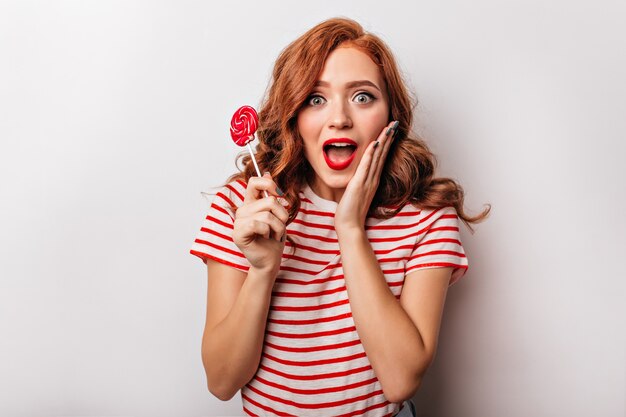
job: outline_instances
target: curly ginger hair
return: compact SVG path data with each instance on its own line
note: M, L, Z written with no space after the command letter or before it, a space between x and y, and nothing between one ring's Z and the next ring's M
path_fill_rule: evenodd
M299 192L307 182L311 184L315 174L304 155L304 144L297 127L297 116L313 89L329 54L338 47L353 47L368 55L379 68L389 96L390 120L399 120L399 126L387 157L376 193L369 208L368 215L379 218L389 218L394 216L408 203L422 209L437 209L453 205L459 217L473 233L472 224L484 220L490 212L490 205L481 213L473 217L466 214L463 207L464 191L460 184L450 178L434 177L436 158L424 141L412 131L413 109L417 104L417 100L411 98L389 47L378 36L364 31L360 24L350 19L342 18L333 18L318 24L287 46L276 60L269 89L259 111L258 143L255 155L261 172L270 172L273 179L284 192L284 198L288 201L289 223L295 219L300 206ZM242 180L246 182L257 174L249 154L241 153L238 157L242 166L241 171L231 176L228 181Z

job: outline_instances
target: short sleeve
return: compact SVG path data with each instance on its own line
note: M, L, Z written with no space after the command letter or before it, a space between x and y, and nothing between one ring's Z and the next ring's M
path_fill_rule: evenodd
M468 269L468 260L460 240L459 219L455 207L446 207L435 210L422 210L420 214L418 238L406 266L406 274L421 269L440 267L454 267L449 284L450 286L457 282L465 273Z
M238 181L230 183L221 189L215 196L202 223L201 227L191 247L190 253L200 258L205 262L208 258L246 272L250 266L248 260L234 243L232 236L234 225L235 213L232 206L239 207L243 204L245 189L245 183Z

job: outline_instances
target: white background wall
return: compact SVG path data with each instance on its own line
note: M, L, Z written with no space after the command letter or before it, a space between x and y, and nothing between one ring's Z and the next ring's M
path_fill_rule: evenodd
M239 396L224 404L208 393L199 352L205 312L206 271L202 262L188 253L209 202L199 193L223 182L234 170L235 147L227 135L231 114L241 104L259 105L276 55L291 41L324 18L349 15L389 42L420 101L419 118L440 161L439 174L456 178L465 186L467 210L475 214L485 202L493 204L493 214L472 236L465 228L461 236L470 260L469 274L449 291L437 358L416 398L421 417L624 416L624 324L625 180L626 30L622 27L626 9L619 1L526 1L376 2L372 1L234 2L230 5L196 1L4 1L0 2L0 416L196 416L241 415Z

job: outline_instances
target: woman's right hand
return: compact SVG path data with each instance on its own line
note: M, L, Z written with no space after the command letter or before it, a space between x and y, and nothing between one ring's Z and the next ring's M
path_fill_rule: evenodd
M248 182L244 199L243 205L236 210L233 234L233 241L254 268L270 273L274 278L279 270L285 243L286 223L288 219L288 213L285 209L277 200L276 186L269 173L265 173L263 177L251 177ZM264 190L269 193L270 197L263 197Z

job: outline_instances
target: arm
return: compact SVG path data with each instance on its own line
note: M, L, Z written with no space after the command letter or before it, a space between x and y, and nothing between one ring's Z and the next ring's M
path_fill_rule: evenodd
M434 358L445 299L452 268L439 268L414 271L406 276L400 303L390 290L369 242L363 230L353 229L338 235L343 261L344 275L354 321L360 338L373 369L382 386L385 397L392 402L400 402L412 397L418 389L424 375Z
M266 272L251 268L247 274L209 259L207 263L208 277L206 322L202 342L202 357L209 391L218 398L225 401L233 397L255 374L260 361L273 284L275 276L268 276L273 272Z
M259 365L273 286L280 267L284 244L285 223L289 215L274 197L260 198L262 190L275 194L276 185L268 175L251 178L247 185L243 205L236 210L232 231L232 241L246 258L250 266L246 273L207 258L208 284L206 323L202 343L202 358L210 392L222 400L228 400L255 375Z
M387 284L365 232L367 213L377 189L384 162L394 137L391 133L399 126L396 122L385 127L376 141L369 144L354 175L348 184L335 213L335 225L342 256L345 282L356 328L370 362L388 400L392 402L400 402L411 397L417 390L422 378L433 359L445 297L451 273L451 268L443 268L419 270L406 275L400 304L394 297Z

